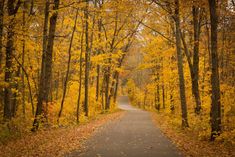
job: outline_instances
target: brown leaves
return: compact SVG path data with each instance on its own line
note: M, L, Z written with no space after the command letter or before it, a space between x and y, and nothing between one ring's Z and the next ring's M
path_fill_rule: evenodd
M39 157L62 156L67 153L71 152L71 151L80 149L82 144L96 129L110 120L118 118L121 114L121 112L111 114L107 115L103 115L96 119L86 124L79 126L70 127L66 128L59 128L41 131L35 133L31 133L19 139L10 141L4 145L0 145L0 157L20 157L35 156Z
M200 140L196 134L188 129L183 129L185 130L180 129L176 130L173 125L166 121L161 120L164 119L164 115L161 115L153 113L152 116L155 123L161 130L178 148L185 156L191 156L195 157L199 156L206 157L228 157L235 156L234 146L226 146L219 142L210 142L208 138L208 140Z

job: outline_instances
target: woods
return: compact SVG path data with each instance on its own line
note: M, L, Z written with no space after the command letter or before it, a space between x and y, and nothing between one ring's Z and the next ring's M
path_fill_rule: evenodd
M234 91L233 60L234 43L232 45L234 30L233 22L234 20L234 5L233 1L180 1L176 0L172 1L154 1L149 2L149 12L147 20L142 25L144 30L139 33L145 38L134 43L124 64L130 69L127 79L126 75L123 79L127 81L127 90L132 103L141 108L149 110L156 110L161 114L165 115L165 120L174 125L192 129L200 139L208 138L212 141L218 139L233 143L234 135L233 136L234 125L231 123L234 119L234 99L228 96L234 95ZM230 76L223 79L225 73L230 73ZM226 35L227 39L225 39L225 33L223 29L230 33ZM133 61L139 58L143 58L136 63ZM230 43L226 47L224 43ZM224 68L224 62L228 64ZM138 46L139 42L143 45ZM225 53L227 57L224 59ZM134 63L134 66L129 65ZM227 19L225 23L224 18Z
M115 108L117 93L119 87L118 82L118 77L122 63L133 39L137 33L139 26L138 22L132 22L131 14L136 8L136 2L132 1L106 1L102 0L86 1L68 1L50 0L40 1L34 0L30 1L14 0L12 1L1 1L1 44L1 78L1 111L3 119L3 123L12 123L18 127L29 126L32 117L34 117L33 125L31 130L36 131L41 127L49 127L57 124L62 125L83 122L90 117L94 117L98 114L108 112ZM24 126L18 126L10 119L14 118L24 122ZM129 8L123 8L126 4Z
M213 141L221 141L227 144L234 145L235 117L235 43L235 5L234 0L139 0L12 0L0 0L0 136L0 140L15 136L19 133L24 134L35 133L39 130L79 125L88 122L101 114L114 112L117 108L117 99L119 95L128 95L133 105L143 109L153 111L157 114L164 116L164 120L179 128L194 132L198 138Z

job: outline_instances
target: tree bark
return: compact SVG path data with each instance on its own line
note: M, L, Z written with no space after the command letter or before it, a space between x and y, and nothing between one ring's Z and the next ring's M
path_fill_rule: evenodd
M109 92L110 94L109 90L110 86L109 88L110 84L110 76L111 70L110 66L106 68L108 69L105 70L105 75L104 73L105 77L105 110L109 110L110 108L110 102L109 99L110 101ZM111 66L111 58L109 58L109 63Z
M210 15L211 27L211 62L212 72L211 79L212 91L212 95L211 114L210 112L211 118L211 139L212 141L215 140L216 136L220 135L221 131L221 109L220 94L220 90L219 71L218 61L217 44L217 33L218 21L218 17L216 11L217 5L216 0L209 0Z
M119 74L118 72L115 83L114 97L113 102L115 103L117 99L118 92L119 82Z
M83 48L83 44L84 32L84 28L82 23L82 28L81 41L81 45L80 43L81 47L80 54L80 58L79 65L80 63L79 67L80 65L79 70L80 70L79 73L79 86L78 93L77 108L76 114L77 118L77 124L79 124L80 110L80 102L81 98L82 86L82 74L83 76L82 70L83 58L82 60Z
M17 99L18 95L16 91L20 90L19 89L19 81L15 80L14 80L15 82L13 86L13 87L15 91L14 93L13 91L12 104L11 110L12 116L13 117L15 117L17 112L18 106L17 102L18 103ZM17 72L16 70L14 77L18 78L19 76L20 78L20 67L18 64L17 68Z
M89 0L86 0L86 7L84 11L85 25L85 41L86 45L85 50L86 54L85 52L85 86L84 90L85 94L84 99L84 108L85 116L87 116L88 118L89 108L88 110L89 100L89 57L90 53L89 46L89 21L88 23L89 17L89 10L88 12L89 6Z
M0 74L2 71L2 66L3 52L3 48L2 50L3 46L3 26L4 22L3 24L4 14L4 6L5 0L1 0L0 3Z
M7 3L7 7L8 15L10 18L9 25L8 23L7 36L6 52L5 75L5 82L9 85L5 88L4 93L4 119L7 120L11 119L13 115L12 110L12 91L13 85L12 87L13 71L13 63L14 39L15 31L14 33L15 23L15 16L21 4L21 1L19 0L18 1L15 7L14 2L14 0L8 0Z
M179 0L175 0L175 15L174 20L175 18L176 34L176 41L177 55L177 59L178 73L179 77L180 93L181 104L182 118L182 127L187 127L189 126L188 122L187 113L187 108L185 92L185 83L184 76L183 63L183 59L181 51L181 44L180 29L180 25L179 8Z
M23 71L21 75L22 85L22 112L25 117L25 111L26 113L25 108L25 78L24 73ZM25 43L26 43L25 39L26 37L24 32L22 43L22 65L24 68L25 60ZM22 26L23 24L23 30L25 33L26 18L25 20L26 16L26 2L24 2L23 7L23 15L22 22L23 20Z
M97 72L96 85L96 101L100 100L99 99L100 91L100 65L98 64L96 68L97 68ZM102 24L102 19L99 19L98 22L98 32L99 30L98 34L98 38L101 43L101 38ZM97 56L98 55L99 55L101 51L102 50L98 50Z
M49 13L49 0L46 1L45 12L43 40L43 53L42 62L41 73L39 90L37 107L36 112L35 119L34 119L32 131L36 131L38 129L40 121L44 120L41 118L46 118L45 107L46 106L47 106L50 88L51 86L52 66L52 62L53 50L55 34L57 18L58 14L59 2L59 0L54 0L54 5L53 9L54 11L51 17L50 18L50 23L48 39L47 38L47 32ZM43 105L46 104L45 106Z
M196 104L195 111L196 114L200 114L201 110L201 100L200 95L198 82L199 80L199 50L200 26L200 8L196 6L193 6L192 10L193 14L193 18L194 32L194 43L193 52L194 50L193 57L193 69L189 70L191 71L192 85L192 92L194 96Z

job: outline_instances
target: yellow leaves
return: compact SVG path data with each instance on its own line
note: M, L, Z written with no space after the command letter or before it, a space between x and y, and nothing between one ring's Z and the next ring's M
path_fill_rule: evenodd
M0 84L0 88L8 88L10 84L4 81L1 81Z
M145 62L147 63L140 64L138 68L139 70L150 69L155 67L155 64L150 62Z
M116 71L120 73L124 72L124 69L122 68L115 68Z
M110 57L108 55L104 54L101 54L97 55L91 57L91 62L97 65L97 64L101 64L99 63L103 64L105 60L106 60Z

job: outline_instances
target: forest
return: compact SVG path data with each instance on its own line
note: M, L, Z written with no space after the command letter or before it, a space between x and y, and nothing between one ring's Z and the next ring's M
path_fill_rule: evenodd
M45 148L49 150L48 146L42 147L38 152L33 149L40 145L40 141L33 138L50 139L50 133L58 137L67 132L69 136L76 136L71 129L80 128L88 135L97 127L124 114L118 107L118 97L126 94L134 107L147 111L154 115L158 124L167 126L167 130L171 129L193 137L197 141L203 145L202 141L215 145L209 146L226 154L221 156L235 156L235 23L235 0L229 0L0 0L0 152L0 156L24 156L24 151L28 150L28 156L62 156L71 149L61 146L61 154L43 154ZM72 151L80 144L79 140L71 147ZM24 138L31 142L21 143ZM69 140L65 143L74 143ZM19 147L23 144L25 148Z

